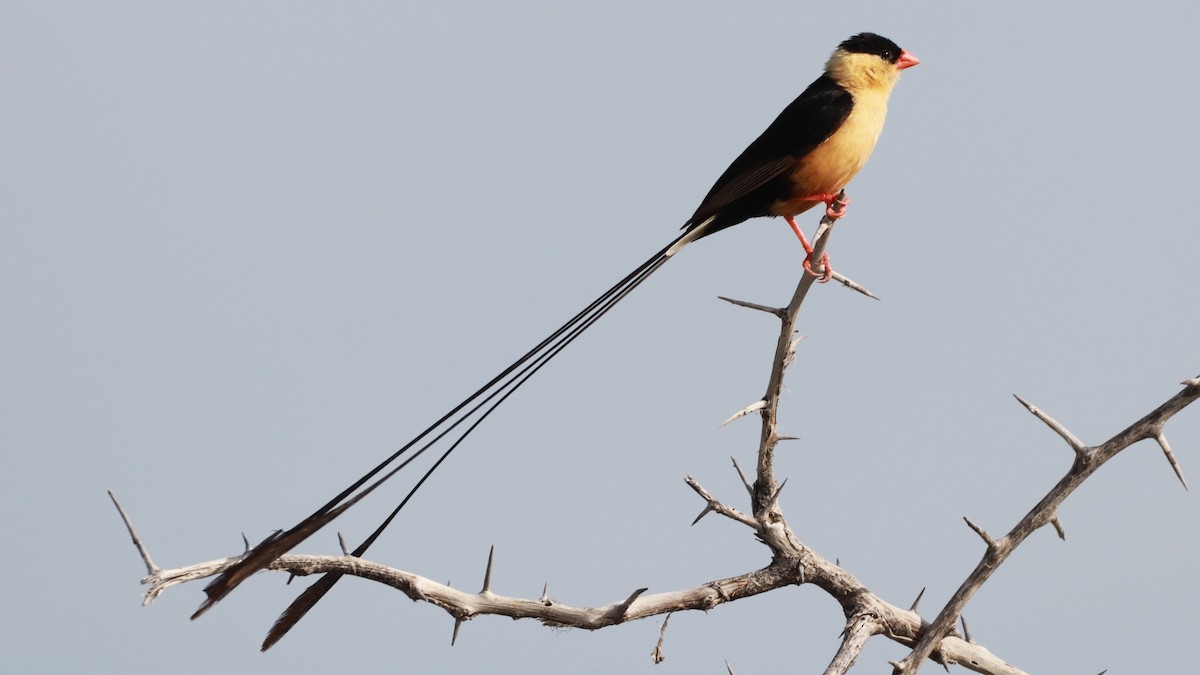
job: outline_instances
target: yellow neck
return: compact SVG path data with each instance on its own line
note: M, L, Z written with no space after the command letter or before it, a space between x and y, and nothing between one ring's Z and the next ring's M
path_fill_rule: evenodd
M825 72L834 80L853 94L870 93L881 94L885 97L889 94L899 78L900 72L894 65L874 55L857 53L849 53L838 50L831 57L826 65Z

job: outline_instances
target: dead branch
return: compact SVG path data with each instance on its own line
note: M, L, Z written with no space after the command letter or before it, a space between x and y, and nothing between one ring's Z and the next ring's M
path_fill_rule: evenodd
M452 643L464 622L483 614L535 620L547 626L598 629L643 618L687 610L707 611L719 605L791 585L814 584L840 603L846 620L840 645L825 673L847 673L870 638L879 634L912 648L904 660L893 664L896 673L914 673L927 658L944 665L957 664L979 673L1018 675L1024 672L992 654L988 649L953 632L965 603L1029 534L1049 523L1063 536L1055 514L1062 501L1104 462L1136 441L1155 439L1181 482L1184 476L1162 431L1167 419L1200 396L1200 377L1184 381L1185 389L1154 411L1102 445L1088 448L1054 419L1022 400L1022 404L1066 441L1076 455L1070 471L1006 536L994 540L981 526L964 519L987 545L983 560L931 625L922 621L915 608L902 609L873 594L850 573L804 545L790 528L779 501L785 481L777 481L774 471L774 451L779 441L791 438L778 433L778 410L786 369L794 359L798 342L796 324L801 306L816 278L804 273L787 307L778 308L730 299L736 305L773 314L782 322L764 396L725 422L758 412L762 420L754 483L750 483L735 460L734 467L751 500L749 515L719 500L689 475L685 481L706 503L693 525L711 511L750 528L771 553L770 563L762 569L669 592L650 594L640 587L622 599L598 607L575 607L552 600L545 589L537 600L506 596L493 592L494 549L489 553L482 590L469 594L419 575L351 556L282 555L267 568L297 576L336 574L357 576L390 586L412 599L442 608L455 620ZM239 562L245 554L172 569L158 568L115 496L113 500L146 567L144 604L149 604L166 589L179 584L220 574ZM815 235L812 260L821 260L837 218L826 216ZM661 661L666 618L652 657ZM836 273L832 277L850 288L862 288ZM341 541L343 554L349 548Z
M850 574L812 552L801 566L791 557L775 560L768 567L734 577L710 581L696 587L648 595L640 588L621 600L597 607L575 607L549 599L545 591L536 600L506 596L485 589L477 594L463 591L419 575L350 556L284 555L267 569L297 576L335 573L359 577L392 587L417 602L425 602L443 609L459 624L477 616L494 615L535 620L547 626L595 630L643 618L687 610L707 611L724 603L807 582L836 592L838 597L862 596L863 616L876 616L873 627L908 645L922 632L920 616L877 599ZM152 586L145 593L146 605L171 586L218 575L240 560L238 556L172 569L160 569L158 573L144 578L141 583ZM1023 672L1010 667L981 647L950 636L943 641L943 653L962 664L974 663L976 672L1018 675Z
M908 655L894 666L894 675L916 673L923 661L932 654L940 638L949 633L969 600L1028 536L1041 527L1055 522L1057 509L1071 493L1107 461L1130 446L1142 440L1156 440L1163 449L1172 468L1182 482L1182 473L1163 436L1163 427L1172 416L1200 397L1200 383L1194 379L1184 381L1182 390L1142 418L1100 445L1087 448L1060 423L1018 397L1019 402L1067 442L1074 452L1074 461L1065 476L1001 539L990 542L980 562L947 603ZM976 529L985 537L981 529Z

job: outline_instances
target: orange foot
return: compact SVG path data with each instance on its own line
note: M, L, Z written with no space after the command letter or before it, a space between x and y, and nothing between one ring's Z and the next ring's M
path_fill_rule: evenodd
M829 281L832 275L832 269L829 263L829 256L826 252L821 258L820 263L824 271L820 275L813 271L811 257L812 259L813 248L792 216L785 216L786 221L797 236L806 253L806 257L803 263L804 269L810 274L816 277L820 283L825 283ZM841 209L844 213L845 206L845 202L839 202L835 199L835 203L841 204Z
M840 200L838 195L827 195L831 198L827 200L821 200L827 205L826 215L830 218L835 220L844 216L846 212L846 208L850 202L850 198L843 193L838 193L842 196Z
M817 278L818 283L827 283L832 277L833 270L829 262L829 256L826 252L822 257L819 264L822 266L823 272L819 274L812 269L811 262L811 255L807 256L802 264L807 273Z

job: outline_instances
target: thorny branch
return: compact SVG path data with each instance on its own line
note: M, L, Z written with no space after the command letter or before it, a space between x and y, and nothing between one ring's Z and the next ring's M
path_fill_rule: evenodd
M1156 440L1182 483L1183 475L1162 430L1169 418L1200 396L1200 376L1183 382L1185 389L1148 415L1100 446L1086 447L1062 425L1022 400L1022 404L1063 438L1076 454L1069 473L1005 536L994 540L980 526L966 520L987 545L983 560L931 625L923 622L916 610L897 607L873 594L850 573L806 546L793 533L778 502L783 485L774 475L774 450L779 441L789 438L778 434L778 408L786 368L794 359L797 340L795 327L799 311L816 278L806 274L800 281L787 307L777 308L722 297L736 305L771 313L782 321L765 396L728 419L726 423L758 411L762 424L754 484L749 482L735 460L734 465L750 496L752 511L748 514L723 503L689 475L685 481L706 503L693 525L709 513L716 513L752 529L771 552L771 563L761 569L675 591L647 594L644 587L604 606L575 607L551 600L545 589L537 600L505 596L492 592L494 551L489 553L483 588L479 593L468 593L415 574L351 556L282 555L268 569L300 576L335 573L370 579L399 590L413 600L439 606L454 619L454 640L463 622L482 614L534 619L548 626L594 630L630 621L685 610L706 611L724 603L786 587L808 583L820 587L841 604L846 619L840 647L824 673L828 675L847 673L870 638L879 634L913 648L903 661L893 664L896 673L914 674L927 657L943 665L956 664L980 673L1018 675L1024 672L995 656L984 647L952 630L970 596L1031 532L1049 523L1061 532L1055 512L1063 500L1104 462L1138 440ZM219 574L239 561L240 555L173 569L157 567L120 503L110 494L146 567L144 604L148 604L169 587ZM814 239L813 261L821 260L837 218L825 215ZM661 662L666 628L665 618L651 658ZM835 272L832 279L874 298L864 288Z
M1074 452L1074 462L1064 477L1002 538L988 541L983 558L929 626L908 656L894 664L894 675L909 675L917 672L923 661L935 651L938 640L952 629L966 604L975 593L1028 536L1041 527L1057 523L1056 512L1065 499L1102 465L1123 450L1142 440L1157 440L1180 481L1186 486L1181 472L1163 432L1164 425L1172 416L1200 397L1200 377L1183 381L1183 389L1156 409L1100 445L1092 447L1085 446L1061 424L1032 405L1017 397L1021 404L1065 440ZM1061 534L1061 527L1056 525L1056 530Z

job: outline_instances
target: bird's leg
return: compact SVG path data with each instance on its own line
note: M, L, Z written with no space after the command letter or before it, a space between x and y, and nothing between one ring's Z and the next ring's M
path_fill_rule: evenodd
M818 274L813 271L811 264L811 260L813 248L792 216L789 215L784 218L797 236L806 253L806 257L803 263L803 266L806 272L818 278L819 283L828 282L832 274L832 269L829 263L829 257L828 253L823 254L820 263L824 270L823 274ZM842 208L844 212L844 202Z
M835 220L845 216L846 208L850 202L850 198L843 193L822 193L818 194L807 195L789 200L790 203L809 202L821 202L827 205L826 215L830 218Z
M792 216L784 217L799 239L807 254L803 266L808 273L818 278L819 283L826 283L831 279L832 269L829 263L829 256L826 252L821 258L820 263L824 270L822 274L818 274L813 271L811 258L813 252L813 248ZM843 191L838 193L816 194L801 197L792 201L811 202L819 201L826 204L826 217L832 220L837 220L845 215L850 199Z
M813 248L807 239L802 230L795 221L793 216L789 215L784 218L796 235L805 251L809 255L813 253Z

